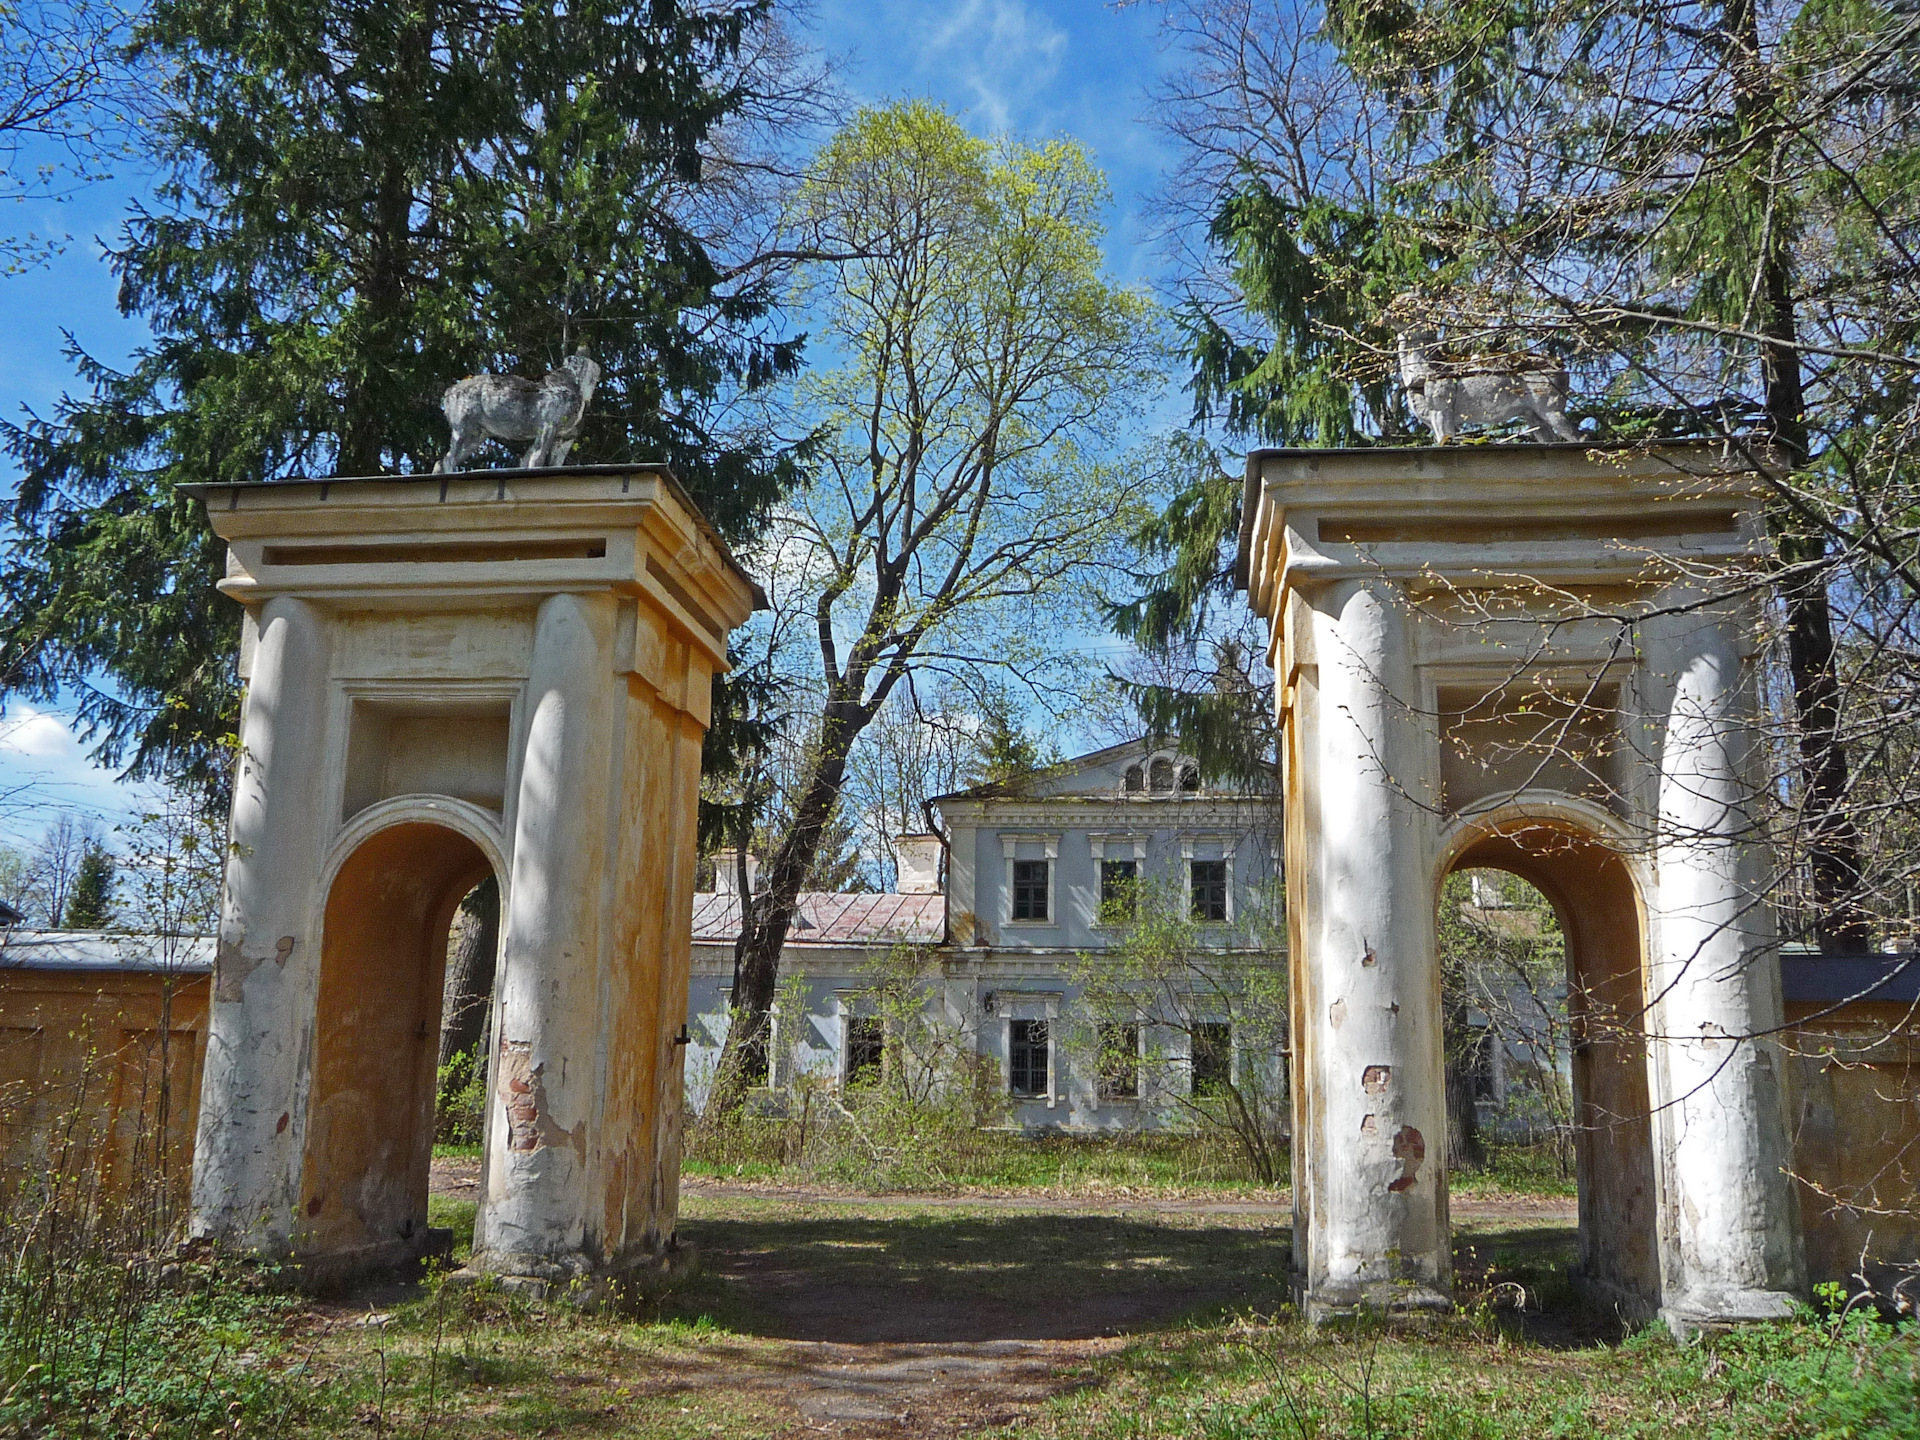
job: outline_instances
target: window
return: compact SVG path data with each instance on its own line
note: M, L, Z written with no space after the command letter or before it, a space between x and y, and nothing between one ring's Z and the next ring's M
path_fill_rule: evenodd
M1151 760L1149 772L1151 790L1158 792L1167 792L1172 790L1174 785L1174 766L1170 759L1162 757Z
M1101 1099L1135 1099L1139 1093L1139 1042L1140 1030L1138 1025L1107 1023L1099 1027L1100 1053L1099 1095Z
M1191 1058L1192 1092L1197 1096L1221 1093L1230 1085L1232 1062L1231 1026L1227 1023L1207 1022L1193 1025L1191 1035Z
M1049 862L1045 860L1014 860L1013 865L1013 890L1012 919L1019 921L1045 921L1049 919L1048 891L1049 885Z
M1133 860L1102 860L1100 867L1101 892L1100 899L1100 917L1103 924L1132 920L1136 915L1137 862Z
M1227 896L1227 866L1225 860L1195 860L1189 862L1190 876L1191 918L1205 922L1224 922L1228 919Z
M846 1016L843 1020L845 1082L850 1085L876 1081L880 1078L884 1046L884 1029L881 1017Z
M1467 1078L1470 1083L1472 1098L1476 1101L1496 1101L1500 1100L1496 1062L1495 1047L1499 1042L1490 1026L1471 1030L1466 1053L1463 1057Z
M1145 785L1143 768L1138 764L1128 767L1125 773L1124 782L1125 791L1129 793L1136 793L1142 791Z
M1196 766L1190 764L1182 767L1180 774L1180 788L1183 792L1194 793L1200 791L1200 775Z
M1044 1020L1011 1020L1009 1024L1009 1087L1012 1095L1024 1098L1045 1097L1049 1092L1048 1022Z

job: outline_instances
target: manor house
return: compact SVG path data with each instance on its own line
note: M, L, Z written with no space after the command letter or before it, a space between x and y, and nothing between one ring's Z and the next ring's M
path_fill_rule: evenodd
M1255 1061L1234 1035L1230 1011L1188 1014L1180 1027L1122 1027L1139 1060L1131 1070L1108 1055L1099 1063L1072 1037L1086 1028L1080 979L1129 932L1126 914L1140 895L1170 897L1195 923L1200 942L1220 955L1222 975L1251 964L1282 965L1278 803L1275 796L1212 788L1189 757L1136 741L1084 755L1019 780L984 785L933 800L945 834L900 837L898 894L804 893L782 956L782 977L796 977L801 999L783 1019L799 1032L774 1035L776 1083L796 1070L843 1084L884 1063L886 1036L873 997L878 961L906 946L921 950L931 1003L967 1051L991 1061L996 1083L1006 1087L1011 1120L1022 1128L1121 1129L1154 1124L1164 1111L1154 1102L1155 1066L1170 1072L1157 1081L1204 1089L1222 1073ZM702 1106L725 1035L740 907L733 863L721 863L715 891L695 896L687 1072L690 1103Z

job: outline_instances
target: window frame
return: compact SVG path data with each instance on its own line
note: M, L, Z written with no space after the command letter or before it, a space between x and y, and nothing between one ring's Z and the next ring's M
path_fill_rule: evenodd
M886 1052L885 1022L882 1016L860 1014L847 1009L841 1016L840 1085L844 1089L858 1082L854 1062L854 1028L872 1026L878 1039L872 1063L874 1079L883 1078Z
M1230 863L1224 859L1193 858L1187 860L1188 880L1188 915L1193 922L1204 924L1226 924L1230 917ZM1200 879L1199 871L1202 866L1219 866L1218 878ZM1209 892L1205 897L1207 913L1202 913L1202 886ZM1212 913L1213 903L1217 899L1219 914Z
M1099 877L1098 923L1110 925L1116 923L1131 923L1138 918L1139 862L1133 858L1113 859L1102 857L1096 861ZM1123 866L1126 872L1124 876L1110 875L1109 871L1119 871Z
M1182 859L1186 874L1186 891L1188 898L1188 916L1192 919L1193 861L1224 861L1225 915L1223 920L1195 920L1202 925L1234 925L1238 919L1236 892L1236 851L1243 836L1239 832L1184 833L1180 838ZM1203 847L1210 849L1217 846L1219 854L1213 855L1195 853Z
M1147 877L1148 836L1140 833L1119 833L1091 832L1089 838L1095 878L1098 884L1089 921L1091 928L1110 930L1129 923L1137 916L1137 894ZM1104 867L1108 862L1130 862L1135 866L1136 908L1132 917L1110 921L1105 914Z
M1028 831L1001 831L1000 836L1003 852L1003 881L1000 908L1001 925L1018 929L1052 929L1061 926L1058 898L1058 882L1059 834ZM1014 912L1014 878L1016 861L1031 862L1043 858L1047 868L1046 899L1047 919L1016 918ZM1021 845L1040 848L1044 853L1043 857L1018 854Z
M1123 1104L1138 1103L1142 1097L1142 1073L1144 1027L1139 1020L1100 1022L1096 1030L1097 1055L1095 1069L1095 1098L1099 1104ZM1107 1066L1111 1055L1124 1054L1129 1037L1131 1041L1132 1060L1127 1087L1124 1091L1113 1088L1113 1074ZM1110 1053L1108 1046L1109 1035L1115 1031L1123 1032L1120 1047Z
M1007 1065L1009 1098L1019 1101L1051 1100L1055 1092L1054 1023L1048 1018L1009 1017L1007 1023ZM1025 1049L1027 1078L1032 1079L1032 1063L1037 1050L1030 1031L1036 1025L1042 1031L1036 1054L1044 1068L1043 1085L1038 1089L1017 1089L1015 1057L1019 1047ZM1015 1032L1025 1030L1026 1038L1020 1040Z
M1016 856L1012 863L1011 922L1049 924L1054 920L1051 913L1052 861L1045 859L1024 859ZM1027 913L1022 913L1023 905Z
M1203 1090L1199 1062L1202 1049L1201 1032L1223 1031L1225 1040L1223 1081L1225 1089L1234 1086L1235 1053L1232 1021L1196 1021L1188 1028L1188 1090L1191 1097L1201 1099L1213 1094L1225 1093L1223 1089L1212 1088L1212 1075L1208 1077L1209 1089ZM1210 1055L1220 1054L1214 1046L1205 1046Z

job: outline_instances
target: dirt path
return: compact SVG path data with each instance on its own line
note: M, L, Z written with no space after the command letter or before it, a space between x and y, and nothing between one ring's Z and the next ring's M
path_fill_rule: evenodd
M866 1195L822 1188L701 1180L683 1183L680 1235L701 1249L701 1273L663 1304L663 1318L710 1319L727 1340L658 1373L647 1387L666 1397L721 1386L765 1401L780 1433L949 1436L1009 1423L1054 1395L1090 1381L1090 1367L1137 1335L1238 1311L1272 1312L1286 1300L1291 1213L1288 1195L1128 1192ZM1570 1198L1458 1197L1452 1210L1465 1244L1571 1246L1575 1216ZM471 1199L477 1191L478 1162L436 1160L435 1193Z

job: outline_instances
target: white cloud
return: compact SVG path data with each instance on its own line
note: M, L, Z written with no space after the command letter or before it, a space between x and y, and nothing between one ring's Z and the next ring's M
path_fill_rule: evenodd
M83 757L79 742L63 720L51 713L20 705L12 715L0 718L0 750L37 760L52 760Z
M993 131L1012 131L1056 78L1069 43L1068 33L1020 0L965 0L919 44L919 60L922 71L948 73L970 95L981 120Z
M60 813L96 818L109 828L137 807L140 798L133 788L118 783L112 771L94 765L73 730L71 715L15 703L0 715L0 843L23 847L36 841L48 823Z

